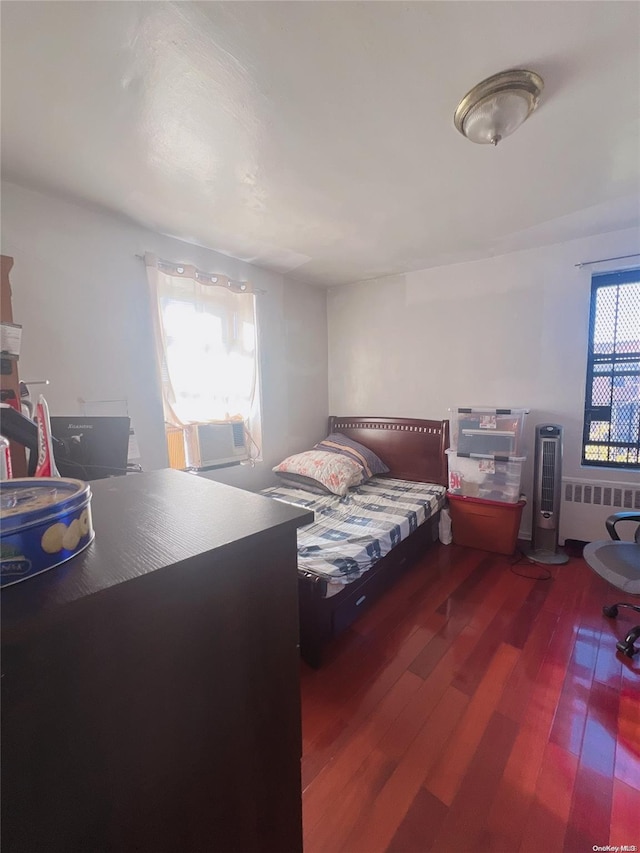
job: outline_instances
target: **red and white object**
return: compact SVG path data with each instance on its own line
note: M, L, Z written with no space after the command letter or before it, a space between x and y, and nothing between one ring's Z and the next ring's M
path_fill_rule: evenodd
M55 465L55 464L48 406L44 397L40 394L36 408L36 421L38 429L38 459L35 473L35 477L61 477Z
M0 436L0 480L12 479L12 468L9 441L4 436Z

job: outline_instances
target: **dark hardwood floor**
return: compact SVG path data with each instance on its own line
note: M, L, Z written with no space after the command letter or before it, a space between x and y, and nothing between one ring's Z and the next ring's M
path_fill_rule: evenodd
M578 558L551 570L551 580L524 579L510 570L539 576L546 569L526 562L454 546L437 545L428 562L417 565L331 649L324 667L316 672L302 665L303 741L303 801L305 853L424 853L433 849L444 853L520 851L583 853L609 845L640 849L640 655L631 661L616 655L615 642L632 625L633 613L609 621L601 613L602 604L617 595Z

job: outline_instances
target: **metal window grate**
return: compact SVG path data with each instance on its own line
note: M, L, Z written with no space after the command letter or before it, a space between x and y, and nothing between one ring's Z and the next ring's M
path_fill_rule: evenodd
M640 269L623 272L592 276L592 289L582 461L586 465L597 465L611 467L640 468Z

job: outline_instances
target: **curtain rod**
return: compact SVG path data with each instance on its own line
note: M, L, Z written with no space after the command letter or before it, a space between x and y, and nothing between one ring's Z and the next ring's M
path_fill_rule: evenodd
M267 293L267 291L263 289L252 287L250 292L254 293L255 294L263 294L263 295ZM135 252L134 257L143 261L145 261L145 256L137 253L136 254Z
M573 265L578 268L603 262L627 259L636 257L640 257L640 253L629 254L629 255L613 257L609 258L593 260L586 262L581 262Z

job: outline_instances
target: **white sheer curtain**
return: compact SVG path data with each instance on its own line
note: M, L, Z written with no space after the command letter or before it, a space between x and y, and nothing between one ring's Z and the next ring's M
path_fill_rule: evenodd
M247 421L252 411L256 387L256 333L255 296L250 283L233 281L221 274L204 272L193 267L160 260L153 255L147 254L145 260L154 309L154 321L158 364L160 365L165 421L169 426L183 429L193 424L242 420Z

